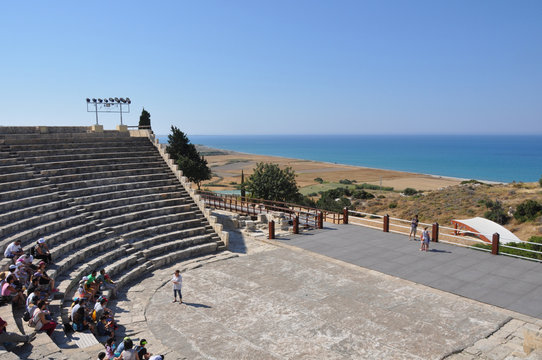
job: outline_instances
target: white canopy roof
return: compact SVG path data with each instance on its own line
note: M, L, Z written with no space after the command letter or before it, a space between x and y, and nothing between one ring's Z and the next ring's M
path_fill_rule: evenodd
M498 233L500 236L499 242L504 244L512 242L521 242L521 240L509 230L499 224L487 219L479 217L469 219L461 220L452 220L453 223L457 223L460 227L462 224L467 226L473 231L479 233L488 240L486 241L491 241L492 237L494 233Z

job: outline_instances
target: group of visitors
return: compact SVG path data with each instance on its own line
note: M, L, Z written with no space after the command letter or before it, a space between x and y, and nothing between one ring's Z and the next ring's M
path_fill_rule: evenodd
M420 251L428 251L429 247L430 237L428 229L428 227L426 226L420 236L420 240L421 244ZM417 213L411 221L411 227L409 235L409 240L414 239L412 240L416 240L416 234L419 221Z
M165 355L154 355L146 350L147 339L141 339L138 346L134 346L133 340L126 336L120 343L118 347L116 347L112 339L108 339L105 345L105 351L98 354L98 359L101 360L107 359L126 360L165 360Z
M25 307L24 320L37 331L45 331L50 337L58 325L54 320L48 308L50 298L58 291L55 286L55 280L48 276L47 268L52 262L52 257L44 238L40 238L28 253L24 252L20 241L16 240L7 246L4 253L5 257L13 260L8 271L0 272L0 285L2 300L16 307ZM107 307L108 299L102 294L106 290L111 290L110 294L116 297L116 285L109 275L102 268L99 273L95 270L81 279L70 309L69 317L71 321L71 330L80 331L90 330L97 336L108 336L105 345L105 350L98 355L98 359L149 360L164 360L164 355L154 355L148 352L146 348L147 343L145 339L140 340L139 345L134 346L133 341L127 337L122 340L117 347L115 343L115 331L117 327L112 310ZM35 332L31 335L21 335L6 331L7 322L0 318L0 344L4 342L31 342L35 337ZM176 270L171 280L173 286L174 302L183 303L182 296L182 277L179 270ZM34 264L34 260L39 260L38 265Z

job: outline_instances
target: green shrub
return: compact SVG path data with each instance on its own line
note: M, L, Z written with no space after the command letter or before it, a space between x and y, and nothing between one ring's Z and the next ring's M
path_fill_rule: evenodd
M353 192L352 197L355 199L371 199L376 197L372 194L364 190L357 190Z
M325 181L320 177L318 177L313 180L317 182L321 184Z
M539 184L542 188L542 175L539 180Z
M489 210L484 213L485 218L495 222L502 225L506 224L509 220L509 216L507 214L504 210L501 202L497 200L494 202L490 200L486 200L486 206Z
M352 184L352 181L347 179L341 179L343 180L339 180L340 185L341 184L348 185Z
M477 180L473 179L470 180L465 180L460 183L461 185L468 184L476 184L483 185L485 184Z
M310 193L306 196L312 197L314 197L318 196L318 193L314 192Z
M534 200L530 199L526 200L517 206L514 216L519 222L522 222L534 220L542 211L542 205Z
M407 196L411 196L417 194L418 192L418 191L412 188L406 188L403 192L403 194Z
M375 190L390 191L394 191L394 188L392 187L381 187L378 185L376 185L364 183L360 185L355 185L356 189L364 189Z
M510 254L525 257L542 260L542 254L535 253L527 251L521 249L526 249L536 251L542 251L542 236L533 236L527 241L531 242L540 244L541 245L529 244L522 242L512 242L505 245L513 247L515 248L511 248L499 246L499 252L502 253ZM492 246L491 244L475 244L474 247L491 250Z
M389 204L389 208L392 209L397 207L399 205L395 202L393 202Z

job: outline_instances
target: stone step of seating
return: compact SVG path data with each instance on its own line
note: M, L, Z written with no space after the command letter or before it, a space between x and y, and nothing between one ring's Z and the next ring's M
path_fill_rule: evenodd
M184 199L174 198L155 200L145 202L141 202L129 204L125 204L120 206L115 207L107 208L100 210L93 211L93 214L97 220L98 219L109 218L118 216L134 214L138 212L149 210L170 207L185 204ZM139 198L133 198L136 200Z
M139 219L132 221L121 223L117 225L112 227L112 229L116 235L124 237L124 236L136 231L150 227L182 221L193 219L197 218L198 212L194 210L190 211L176 212L169 214L150 214L150 216ZM130 240L129 236L126 240Z
M27 229L36 228L44 224L49 223L75 215L77 212L76 208L67 207L67 201L65 201L60 204L64 206L54 210L50 212L38 214L34 216L11 222L7 224L3 225L0 231L0 235L5 236L15 236L19 233Z
M78 146L82 144L95 143L108 143L113 141L117 142L116 136L108 136L108 134L102 133L89 133L85 134L71 134L67 136L64 134L57 136L53 136L50 134L34 134L22 136L20 137L12 135L8 137L4 137L4 144L9 146L18 145L24 145L31 144L34 146L42 145L46 147L56 146L58 144L74 144ZM149 141L148 138L142 138L130 137L128 133L122 141L135 143Z
M51 214L57 211L68 207L70 200L64 199L64 200L56 198L58 200L49 202L4 212L0 216L0 225L20 222L20 221L34 217L39 217L39 214ZM0 209L4 207L0 204Z
M108 238L103 230L97 230L93 232L88 233L65 242L61 245L52 249L51 254L54 259L59 259L52 264L50 267L52 271L49 275L54 278L58 277L76 264L89 258L95 254L115 246L115 242Z
M35 177L35 175L33 171L23 170L25 171L20 172L4 173L0 173L0 182L10 182L24 180L31 179Z
M73 198L74 204L81 205L99 203L105 201L110 201L121 198L139 195L143 196L153 194L175 192L181 197L189 196L187 192L183 189L182 191L178 185L163 185L159 186L145 187L135 189L128 187L125 189L121 189L117 190L113 189L109 192L95 194L93 193L89 195Z
M78 182L92 180L109 179L113 178L114 179L127 176L136 176L160 173L164 173L165 169L164 164L154 163L155 164L145 163L145 165L141 167L118 170L105 169L105 165L102 170L102 171L88 172L57 176L47 176L50 182L58 185L63 183Z
M131 157L123 154L119 154L119 156L115 158L101 159L73 160L65 161L55 161L39 163L32 163L33 167L38 170L49 169L72 167L77 167L94 166L111 164L120 163L127 163L134 164L136 167L139 163L150 162L157 160L157 156Z
M153 180L146 178L142 181L124 182L97 185L71 189L64 189L67 195L72 198L77 204L81 201L86 202L91 202L93 201L91 197L96 196L96 197L103 196L109 196L108 194L119 193L127 191L137 191L141 189L142 191L147 188L165 187L174 186L180 187L177 179L173 177L169 177L167 178L161 178ZM63 187L60 184L59 187Z
M132 156L139 157L154 157L158 154L150 148L147 149L133 148L127 152L119 152L117 151L111 152L81 153L76 149L70 152L66 151L62 154L44 154L42 153L35 156L25 156L23 158L26 163L35 164L57 162L78 161L106 159L116 159L128 153ZM20 152L17 156L21 157Z
M7 152L0 152L0 166L11 166L19 164L16 157Z
M116 216L101 219L102 225L105 227L109 227L127 222L131 222L151 217L167 215L194 210L193 204L180 204L182 205L177 205L151 209L135 212L128 213Z
M198 245L211 242L211 235L202 233L200 233L194 229L182 230L175 233L168 234L157 239L158 240L164 239L163 241L170 240L163 243L158 243L158 241L141 241L136 244L146 244L147 246L144 250L140 250L144 257L147 259L153 258L161 254L166 253L180 249L187 248ZM158 244L158 245L151 246L151 244ZM200 232L204 232L202 228Z
M50 188L46 187L42 187L43 193L36 195L32 195L24 198L24 192L20 191L14 191L2 193L2 201L0 201L0 212L5 212L14 211L20 209L27 208L60 200L59 199L59 192L49 192Z
M73 167L50 169L41 170L39 175L50 178L69 175L103 172L108 172L124 170L134 170L134 165L130 163L115 163L113 164L99 165L95 166L83 167ZM162 161L157 160L152 162L144 163L139 163L136 168L136 169L144 167L155 168L165 168L167 165Z
M57 184L58 189L65 191L72 190L79 190L86 187L97 187L110 185L114 185L126 183L142 183L144 184L150 181L163 180L169 179L176 180L173 174L155 173L151 174L132 176L114 177L83 181L77 181L66 183Z
M178 230L191 228L200 227L202 223L200 218L193 218L192 219L170 222L159 224L152 224L147 225L142 228L121 235L121 238L128 242L132 242L146 238Z
M133 247L137 251L141 251L142 256L148 257L147 250L151 249L154 245L160 246L171 243L176 241L193 237L201 236L206 234L204 227L199 224L201 226L196 226L178 229L172 229L172 231L162 233L151 236L135 241L130 242L131 247Z
M114 199L99 202L95 202L90 204L81 205L84 209L90 212L95 212L104 210L109 208L124 207L122 206L133 205L138 203L157 202L163 200L167 200L176 199L180 201L179 203L186 203L188 195L183 197L181 193L175 192L166 192L164 193L156 193L152 194L136 195Z
M10 243L16 240L20 240L23 247L34 242L41 237L45 237L48 238L50 234L58 232L83 223L87 220L85 215L76 215L58 220L55 220L45 223L39 225L17 233L5 238L0 241L0 248L4 249Z
M58 261L61 259L55 255L55 253L59 247L64 245L79 238L79 237L87 235L99 230L97 226L95 221L89 221L83 216L83 220L78 224L74 224L70 227L64 228L54 232L49 233L43 236L45 239L51 253L53 261Z
M26 194L36 194L41 193L39 187L43 185L44 178L36 178L7 182L0 182L0 192L15 192L19 191ZM6 200L15 199L19 197L9 197L9 194L3 193L2 196L2 200ZM31 196L29 195L24 195L20 197Z
M0 174L17 173L29 171L31 170L27 169L28 166L25 164L21 164L17 163L8 165L4 165L0 163Z
M26 143L4 145L4 151L11 153L19 154L23 156L27 155L31 156L42 153L47 154L50 152L54 155L54 151L62 151L69 152L80 149L83 152L92 152L92 149L118 149L121 151L127 148L133 148L134 146L143 147L153 146L148 139L141 141L135 142L129 138L127 139L117 139L114 141L103 142L99 141L91 142L86 141L82 142L67 142L61 143L57 142L52 145L46 143L38 144L30 142ZM97 153L103 150L95 150Z
M63 155L70 152L76 152L80 154L90 154L113 153L130 153L134 147L134 143L113 142L115 143L99 144L101 146L93 146L83 147L82 145L75 147L63 148L56 145L54 148L50 148L35 150L29 150L25 147L19 148L12 153L17 155L15 156L26 158L41 156L46 156ZM149 142L148 146L144 146L147 144L138 144L138 148L142 150L145 149L155 150L154 146Z
M217 252L218 247L216 243L212 242L207 243L203 243L203 244L187 248L173 251L163 255L155 257L149 261L154 265L148 269L148 271L171 264L181 261L181 260L213 253Z

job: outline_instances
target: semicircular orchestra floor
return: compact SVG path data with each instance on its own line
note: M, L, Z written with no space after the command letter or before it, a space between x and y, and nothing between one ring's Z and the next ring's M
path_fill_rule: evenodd
M145 308L145 316L149 331L166 346L187 359L426 359L441 358L455 351L469 346L492 333L510 319L505 312L490 306L373 271L301 251L272 246L264 251L212 263L183 272L183 304L173 303L172 287L165 276L161 277L164 284L153 294Z

